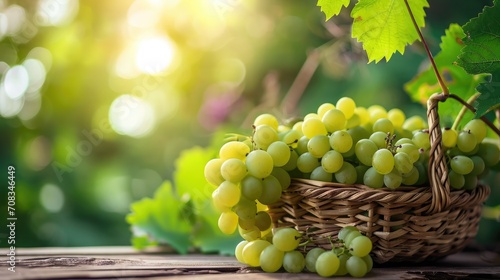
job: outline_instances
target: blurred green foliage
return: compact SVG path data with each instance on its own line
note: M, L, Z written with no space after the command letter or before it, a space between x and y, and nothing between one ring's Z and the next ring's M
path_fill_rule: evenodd
M267 1L225 0L157 1L153 0L97 1L26 1L0 0L0 79L5 82L8 70L26 62L27 58L35 58L43 64L47 73L40 90L26 91L21 103L6 103L4 91L0 103L0 166L6 173L9 165L16 166L17 243L19 247L43 246L130 245L130 230L125 220L131 203L152 195L164 181L173 179L175 160L185 148L208 145L217 131L249 131L249 119L266 110L287 119L308 112L324 102L334 102L342 96L351 96L361 106L379 104L389 108L400 107L408 115L426 115L421 104L413 103L403 90L403 85L417 73L426 57L418 44L409 47L403 56L395 54L389 63L368 64L362 49L350 36L348 9L327 23L314 1L289 0ZM435 53L445 29L453 22L462 25L492 1L447 1L431 2L424 34ZM281 103L310 53L318 47L321 51L318 67L302 95L295 110L284 112ZM481 227L488 239L498 242L498 223L494 222ZM153 45L167 48L157 48L141 44L150 39L159 39ZM500 196L497 191L490 199L498 205ZM0 246L5 246L5 234L1 232ZM29 87L36 80L30 76Z

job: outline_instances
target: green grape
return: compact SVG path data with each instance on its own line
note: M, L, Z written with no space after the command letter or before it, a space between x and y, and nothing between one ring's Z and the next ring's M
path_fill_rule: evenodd
M411 117L406 119L404 123L403 124L402 128L406 130L413 131L424 129L427 127L426 123L421 116L413 116Z
M285 133L282 139L282 141L289 145L293 148L296 148L298 143L299 139L303 136L301 132L292 129Z
M417 131L413 136L412 140L415 145L420 148L427 150L430 148L430 144L429 133L421 130L422 131Z
M403 111L397 108L393 108L387 112L387 118L391 121L395 128L402 128L404 122L406 118L406 117Z
M465 180L464 175L458 173L452 170L450 170L448 174L448 175L450 182L450 186L454 189L461 189L463 188L465 184Z
M296 249L297 248L299 244L301 239L301 235L296 229L292 228L281 228L275 232L273 236L272 243L280 250L284 252L292 251Z
M478 179L476 175L468 174L464 175L465 182L464 185L464 189L467 190L472 190L476 188L478 183Z
M267 151L271 157L272 157L274 166L279 167L283 166L289 161L290 157L290 147L285 143L280 141L276 141L276 142L271 143L267 149Z
M297 161L299 156L297 152L295 150L291 150L290 153L290 158L289 160L282 168L287 171L291 171L297 168Z
M373 123L372 129L374 132L379 131L386 133L390 133L393 134L394 132L394 126L390 120L386 118L380 118Z
M302 125L302 131L304 135L305 136L310 139L315 136L318 135L327 135L327 130L325 126L321 120L315 118L311 118L304 121Z
M459 174L465 175L471 173L474 167L474 165L473 161L469 157L461 155L456 155L458 156L453 157L450 162L451 169Z
M345 153L349 151L353 145L353 140L350 134L345 131L339 130L341 131L336 131L331 134L329 140L329 144L333 150L335 150L341 153Z
M263 271L265 272L272 273L277 271L282 267L283 263L284 256L284 252L279 250L272 244L268 246L263 250L262 251L260 255L260 265Z
M418 182L419 178L419 172L417 167L416 166L412 166L412 169L407 173L403 173L402 176L402 184L407 186L411 186L416 184Z
M279 123L277 119L274 115L266 113L265 113L258 116L257 117L254 121L253 125L256 127L262 125L267 125L274 129L274 130L278 130Z
M292 130L296 130L300 132L303 135L302 127L303 123L303 121L299 121L297 122L292 126Z
M223 205L227 207L231 207L237 204L240 199L241 195L241 192L239 188L236 184L229 181L223 181L225 182L221 183L217 189L217 198L220 202Z
M371 252L372 248L372 241L367 237L363 235L362 235L355 238L350 242L349 249L350 254L354 256L363 257L367 255Z
M338 255L339 263L339 267L337 271L334 275L335 276L343 276L348 274L347 268L346 267L346 263L350 256L349 254L340 254L342 255Z
M447 148L451 148L455 147L457 143L458 133L456 130L449 128L443 128L442 131L442 142L443 146Z
M229 159L228 159L222 164L221 169L221 174L224 179L231 182L236 183L240 182L246 175L247 171L245 163L239 159L233 158Z
M402 181L402 176L400 172L394 168L390 173L384 175L384 185L391 189L395 189L399 187L401 185Z
M386 148L387 146L386 137L387 139L387 133L380 131L375 131L370 135L369 140L373 141L379 149L380 148Z
M370 120L370 115L365 107L356 107L355 112L355 114L359 116L360 120L360 125L364 125L368 123Z
M218 222L218 226L222 233L229 235L235 232L236 229L238 225L238 218L237 214L231 211L226 211L228 212L223 212L219 217Z
M302 136L299 140L297 144L297 148L296 149L297 153L300 155L304 153L308 152L308 147L309 138L305 137L307 136Z
M374 167L370 167L365 173L363 179L363 184L372 188L379 189L377 188L382 188L384 185L384 175L377 172L375 168Z
M357 179L355 183L358 184L363 184L364 176L367 170L372 167L362 165L359 165L355 166L355 167L357 175Z
M346 247L349 247L353 239L357 237L362 236L362 234L358 231L352 230L347 234L343 240Z
M384 175L390 173L394 166L394 157L392 153L387 149L379 149L374 153L372 161L372 165L377 171L379 173Z
M356 143L355 148L355 154L358 160L363 164L367 166L372 166L373 156L378 149L378 148L375 142L371 140L367 139L361 139Z
M273 176L277 178L280 183L282 190L284 190L288 188L290 186L291 180L290 174L284 169L282 168L277 167L275 168L274 168L271 174Z
M268 125L260 125L255 128L255 131L253 135L253 140L257 146L258 148L266 150L269 146L272 143L279 140L278 134L276 130L270 126Z
M256 226L256 222L255 218L250 219L246 220L247 219L242 219L238 217L238 226L242 229L247 231L252 229Z
M293 250L295 251L289 251L284 253L283 262L283 267L287 272L292 273L301 273L305 266L305 260L304 256L301 252L297 251Z
M417 168L419 175L417 182L413 185L420 185L425 184L428 180L428 173L427 169L428 167L427 163L420 163L418 162L413 165Z
M344 161L344 162L341 168L334 174L336 181L342 184L353 184L356 182L357 178L357 173L355 168L351 163Z
M346 128L352 128L360 125L361 121L360 117L355 113L354 113L351 118L348 119L346 123Z
M317 110L317 114L321 119L325 114L326 112L332 109L335 109L335 105L334 105L330 103L324 103L320 105Z
M204 168L204 175L206 179L211 185L216 186L220 185L224 180L220 171L221 167L224 162L225 161L219 158L215 158L217 159L212 159L208 161Z
M258 211L255 217L255 225L262 231L264 231L270 228L271 226L272 221L270 215L265 211Z
M262 240L259 239L251 241L249 243L244 246L242 253L243 258L245 263L250 266L255 267L261 266L260 265L260 256L262 251L267 247L271 245L271 243L265 240Z
M314 180L326 182L332 182L333 176L333 174L326 171L324 169L322 166L318 166L311 172L310 177L311 180Z
M303 173L308 173L312 172L315 168L319 166L320 164L319 160L308 152L305 153L300 155L297 160L297 168Z
M212 193L212 202L215 209L221 213L230 210L230 207L227 206L222 203L219 198L219 193L218 189L215 189Z
M467 131L460 131L458 135L457 142L457 146L459 150L465 153L473 151L477 144L476 137L471 133Z
M367 108L370 115L370 121L372 124L376 122L379 119L383 118L387 118L387 111L383 106L379 105L373 105Z
M369 254L361 258L365 263L367 266L367 272L370 272L372 270L373 266L373 260L372 258Z
M309 140L307 144L307 148L309 153L314 157L319 158L323 157L324 154L330 150L330 148L329 137L325 135L316 135Z
M244 142L236 141L231 141L226 143L220 148L219 153L219 158L223 160L234 158L242 160L244 160L249 152L250 152L250 147L246 144Z
M320 119L319 115L315 113L308 113L303 119L305 120L303 121L310 119Z
M397 146L404 144L414 144L414 142L409 138L404 137L399 139L398 139L394 145ZM413 135L412 136L413 138Z
M397 170L401 173L406 174L404 173L409 173L413 167L413 163L409 155L403 152L399 152L394 155L394 165L396 169Z
M244 240L240 242L239 242L235 248L235 256L237 260L241 263L246 264L244 261L242 254L242 253L244 246L248 244L248 241Z
M500 160L500 150L498 145L493 143L487 142L483 142L479 144L479 148L477 154L479 156L483 159L484 162L486 167L491 167L497 164Z
M250 200L254 200L260 197L262 193L262 180L255 177L251 175L248 175L244 178L243 178L240 184L242 197L243 196Z
M485 163L483 159L479 156L475 155L477 156L471 156L470 158L473 162L473 169L470 173L477 176L483 173L485 169Z
M247 199L243 197L241 197L237 204L233 207L233 211L237 214L240 219L249 220L254 219L257 212L257 207L255 201Z
M369 138L370 134L365 128L359 126L347 129L347 131L351 136L352 140L352 143L356 143L362 139L364 139Z
M359 257L355 256L351 256L346 262L346 268L349 274L354 277L361 277L365 276L368 271L368 269L367 265L363 259Z
M315 267L317 259L325 250L319 247L315 247L308 252L305 257L305 262L307 270L311 272L316 272L316 268Z
M347 119L351 118L351 117L354 113L354 111L356 107L356 105L353 99L348 97L341 97L337 102L335 106L337 109L343 112L346 118Z
M327 131L331 133L332 132L345 129L347 120L343 112L337 109L330 109L323 115L322 120Z
M396 149L396 153L401 153L401 152L405 153L409 155L412 163L414 163L418 161L420 157L420 153L419 149L416 145L409 143L403 143Z
M316 261L315 267L316 271L317 274L323 277L329 277L335 274L338 270L340 265L340 261L336 254L332 251L326 251L319 255L319 256Z
M283 125L279 124L277 130L278 133L280 137L281 140L282 138L285 134L291 130L291 127L287 125Z
M330 150L325 154L321 160L321 165L326 172L333 173L337 172L342 166L344 161L343 155L338 152L333 150Z
M269 205L276 202L281 198L282 188L280 183L278 179L272 175L269 175L269 176L263 179L262 184L263 185L262 194L258 199L259 202L266 205Z
M260 231L257 226L254 225L248 229L245 229L239 226L238 229L240 236L246 240L250 242L256 240L261 239L262 236Z
M338 233L338 239L345 241L345 239L350 232L355 231L360 231L354 226L344 226Z
M246 164L248 172L251 175L258 178L264 178L270 175L273 169L274 164L271 155L265 151L261 150L252 150L248 155L246 160Z
M487 132L487 125L480 119L472 119L464 126L463 130L468 131L475 136L476 140L476 144L477 144L481 143L486 136Z

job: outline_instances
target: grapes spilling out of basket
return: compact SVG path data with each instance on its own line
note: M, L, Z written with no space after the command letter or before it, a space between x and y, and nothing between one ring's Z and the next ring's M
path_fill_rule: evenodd
M372 269L373 265L373 260L369 254L372 248L372 243L370 239L360 233L356 227L350 226L340 229L337 240L330 240L332 247L331 251L316 247L305 253L301 249L302 244L315 241L309 239L293 228L281 228L275 229L275 233L269 235L265 238L248 241L244 240L239 243L235 249L235 253L237 260L244 264L254 267L260 267L263 271L272 273L283 269L289 273L312 272L324 277L350 275L356 277L362 277Z

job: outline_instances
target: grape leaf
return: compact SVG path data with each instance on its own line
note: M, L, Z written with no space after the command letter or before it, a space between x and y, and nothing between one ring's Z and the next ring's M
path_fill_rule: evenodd
M403 55L406 45L412 43L419 38L403 0L359 0L352 10L351 15L354 20L352 28L352 37L357 39L363 46L367 53L369 62L373 61L378 62L384 58L388 61L397 50ZM415 18L417 25L422 28L425 24L425 13L424 8L429 6L426 0L411 0L409 4Z
M485 7L478 17L472 19L462 27L467 36L464 39L464 46L461 53L458 57L457 63L469 73L474 74L487 73L491 74L490 80L480 84L476 89L481 93L473 106L477 109L476 116L481 116L494 109L499 108L500 104L500 20L498 16L500 13L500 0L495 0L493 7Z
M455 64L456 59L464 45L461 39L466 35L458 24L451 24L445 32L445 36L441 36L440 52L434 56L434 61L450 92L459 96L466 100L475 93L475 87L483 80L483 76L469 74L462 68ZM405 90L408 92L412 99L420 103L425 106L429 97L434 93L442 91L435 75L433 68L429 65L427 69L416 76L410 81L404 85ZM439 112L442 118L450 118L442 121L452 123L462 106L460 103L451 100L439 104ZM465 121L471 118L468 114L464 119Z
M320 10L324 13L326 17L326 21L333 17L334 16L339 14L342 8L342 7L346 7L350 4L350 0L318 0L317 4L320 8Z
M145 198L132 204L131 207L132 212L126 217L127 222L132 225L133 230L142 233L137 236L143 238L146 234L160 243L164 243L170 245L180 253L183 254L187 253L188 249L191 245L190 236L192 229L190 222L180 215L184 203L177 198L173 193L171 182L165 181L158 189L155 194L153 199L149 198Z

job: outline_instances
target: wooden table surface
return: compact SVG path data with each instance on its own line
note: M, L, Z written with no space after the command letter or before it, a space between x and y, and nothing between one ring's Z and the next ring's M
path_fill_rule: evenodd
M256 268L250 268L238 263L234 257L214 255L191 254L185 255L172 254L168 249L156 249L144 252L140 252L128 247L79 247L77 248L25 248L16 250L15 272L8 271L9 266L5 253L2 253L3 259L0 263L0 279L148 279L154 280L165 279L199 279L203 280L216 279L229 279L233 280L246 279L325 279L312 273L289 274L284 272L278 273L264 273ZM482 252L463 252L433 263L376 265L372 271L362 279L500 279L500 268L497 254ZM350 277L336 277L333 279L354 279Z

